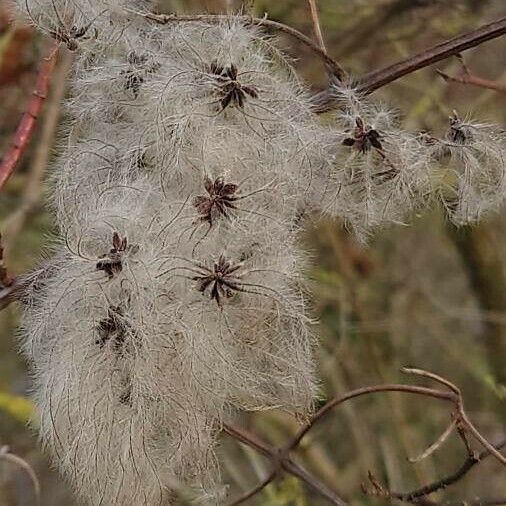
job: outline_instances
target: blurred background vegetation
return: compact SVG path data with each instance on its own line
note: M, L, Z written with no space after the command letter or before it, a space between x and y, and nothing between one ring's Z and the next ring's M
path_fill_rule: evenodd
M461 386L471 417L492 442L505 436L506 407L506 213L492 217L478 227L455 230L436 209L414 217L412 226L393 226L376 232L367 247L359 246L337 221L314 220L303 238L314 264L307 276L321 337L318 359L324 396L328 397L371 384L406 381L398 372L402 365L413 365L437 372ZM298 455L307 467L356 505L383 504L381 500L363 496L359 487L370 469L394 490L408 490L453 471L463 462L466 453L455 437L439 453L417 465L406 460L418 454L438 437L448 422L448 409L438 403L395 394L382 394L345 405L314 430L302 444ZM359 75L506 14L506 0L319 0L322 26L329 52L354 75ZM13 306L0 313L0 445L5 445L34 465L42 484L43 505L70 506L77 504L60 478L50 468L27 424L32 408L26 399L30 376L16 352L16 331L19 309ZM506 118L505 95L489 90L446 83L429 67L394 83L374 95L401 110L406 129L443 131L452 109L504 125ZM4 153L33 89L37 66L47 48L47 41L28 27L10 25L7 0L0 0L0 153ZM45 205L45 187L21 225L13 217L26 203L30 182L38 181L33 162L41 137L40 127L20 167L0 196L0 230L6 235L7 263L13 274L29 270L38 261L54 229ZM219 454L225 481L230 484L232 495L249 488L267 474L269 465L260 457L224 438ZM491 458L455 486L433 497L437 500L459 500L477 497L506 497L506 474ZM268 506L302 506L325 504L291 478L276 482L248 504ZM466 61L476 74L492 79L505 79L506 40L495 40L466 53ZM311 24L305 0L256 0L255 9L311 35ZM281 412L245 415L239 422L280 445L297 422ZM31 505L32 496L25 476L0 464L0 506ZM292 39L282 39L281 44L295 59L300 72L314 89L325 85L325 74L320 62ZM231 0L165 0L158 5L161 12L218 12L239 6ZM458 70L458 62L451 58L438 66L450 74Z

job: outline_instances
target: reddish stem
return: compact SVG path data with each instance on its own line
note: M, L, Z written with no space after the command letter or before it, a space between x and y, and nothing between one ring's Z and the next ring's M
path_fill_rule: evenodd
M19 161L26 149L32 137L36 124L37 119L43 106L44 101L47 95L57 58L59 43L55 43L48 57L44 58L43 62L38 75L35 90L26 110L17 129L11 146L4 157L0 165L0 191L4 186L14 171Z

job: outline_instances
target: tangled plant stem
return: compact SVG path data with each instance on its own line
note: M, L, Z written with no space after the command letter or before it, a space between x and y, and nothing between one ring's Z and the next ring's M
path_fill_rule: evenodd
M422 504L428 496L459 481L476 465L489 456L494 456L501 464L506 465L500 450L506 446L506 441L493 445L477 432L465 413L460 389L443 377L421 369L404 368L403 372L421 377L425 377L446 387L445 390L402 384L391 384L366 387L355 390L327 402L307 423L302 426L288 443L282 447L275 448L261 440L257 436L237 427L226 426L225 430L229 435L263 455L271 461L273 468L267 477L250 491L228 505L233 506L241 504L261 491L283 471L295 475L319 495L327 499L331 505L344 506L348 503L332 492L307 473L299 473L292 468L293 461L290 455L301 443L303 438L311 431L337 407L350 400L367 395L392 392L408 393L418 396L446 401L453 405L458 419L456 426L460 427L458 433L465 443L469 456L463 464L455 473L413 491L404 493L390 491L379 483L371 472L368 478L374 487L370 491L364 484L364 492L369 495L377 495L410 503ZM471 450L465 436L466 432L472 434L486 448L480 454L476 454ZM498 504L506 502L501 500Z

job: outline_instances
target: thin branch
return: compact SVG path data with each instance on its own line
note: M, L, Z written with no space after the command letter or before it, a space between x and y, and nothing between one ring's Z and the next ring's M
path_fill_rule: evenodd
M41 490L39 481L35 472L30 464L20 457L14 454L10 453L8 446L4 446L0 448L0 459L10 463L25 471L28 476L29 477L33 487L35 502L36 505L40 504Z
M486 439L476 428L469 419L464 409L462 396L459 388L454 384L448 380L434 373L419 369L405 367L401 369L402 372L428 378L441 384L449 388L456 396L456 401L455 403L458 414L458 418L457 420L459 431L470 453L471 451L463 430L469 431L473 437L477 440L500 462L504 465L506 465L506 458L492 445Z
M4 246L2 238L2 234L0 232L0 288L4 287L8 287L12 285L13 281L8 274L4 258Z
M443 60L449 57L493 39L506 34L506 16L496 21L485 25L477 29L437 45L409 58L383 69L371 73L365 76L361 81L360 87L363 92L369 93L406 75Z
M465 428L473 435L475 439L479 441L490 453L493 456L500 462L504 465L506 465L506 458L490 443L487 440L476 428L469 419L467 415L464 410L462 405L460 405L459 412L462 421L465 425Z
M250 25L267 28L287 34L295 38L305 45L320 57L340 82L346 78L346 74L343 68L309 37L297 30L287 25L265 18L257 18L250 16L236 16L233 18L242 22L246 25ZM143 17L148 20L153 21L159 24L166 24L182 22L195 22L218 23L224 20L230 19L230 15L224 15L218 14L214 15L210 14L202 15L177 15L173 14L167 15L159 15L147 12L140 12L129 9L124 9L133 14Z
M466 444L468 452L468 458L458 471L452 475L408 493L391 492L376 479L372 473L369 474L369 480L373 487L372 491L364 489L369 495L387 497L424 506L433 506L437 504L425 498L426 496L459 480L473 467L484 458L492 455L500 461L503 457L499 450L506 445L506 440L495 446L488 442L474 427L465 413L460 389L450 381L432 372L414 368L403 368L402 372L430 379L449 389L441 390L413 385L391 384L374 386L357 389L326 403L307 423L302 426L291 440L283 447L277 448L261 440L258 436L238 427L226 425L224 429L228 434L270 459L273 465L272 473L253 490L260 491L278 475L281 470L288 472L296 476L319 495L328 499L331 503L340 506L347 504L325 485L321 483L293 461L289 453L297 448L306 434L315 427L318 422L332 412L334 408L349 400L362 396L383 392L404 392L446 401L454 405L454 421L434 445L424 453L431 452L449 437L452 430L456 428ZM470 432L486 448L480 455L475 454L468 445L465 431ZM252 490L231 504L237 505L252 497Z
M421 454L416 457L408 459L410 463L418 463L432 455L435 452L446 442L449 437L453 432L456 426L457 420L454 418L440 437Z
M21 157L25 151L33 134L36 124L37 119L43 106L48 90L53 72L55 67L59 47L59 43L55 43L52 48L49 56L45 57L37 78L36 87L27 109L23 116L15 134L11 148L7 152L0 165L0 190L3 188L7 181L14 171Z
M42 191L42 183L49 160L50 153L60 116L60 107L66 91L67 78L72 62L72 53L68 51L62 54L61 61L54 73L54 84L47 100L44 114L41 120L40 134L35 151L30 164L30 170L23 194L21 205L5 221L4 227L5 247L8 251L10 245L22 228L27 217L39 201Z
M286 459L283 464L283 469L295 476L307 485L309 489L316 493L320 496L325 498L331 504L338 506L348 506L348 503L344 501L332 490L324 484L317 480L302 467L291 459Z
M382 392L402 392L431 397L437 399L455 402L456 398L455 394L446 391L409 385L397 384L382 385L362 388L350 392L339 398L336 398L328 402L304 425L300 429L290 443L290 449L297 447L306 434L322 419L338 406L351 399L370 394Z
M276 454L276 448L266 443L256 436L256 435L246 431L245 429L228 424L224 424L223 431L235 439L257 451L259 453L267 457L271 457Z
M458 74L453 76L446 73L439 69L435 70L445 81L474 86L482 88L489 89L502 93L506 93L506 82L487 79L474 75L466 64L461 54L457 55L461 68L460 72Z
M272 465L272 470L267 479L258 484L252 491L247 492L227 506L237 506L252 497L252 492L259 493L266 485L272 481L283 471L287 472L295 476L302 481L313 491L320 496L328 500L331 505L338 506L347 506L347 503L342 499L333 491L309 473L301 466L292 460L287 449L281 448L277 448L263 441L256 435L249 432L242 428L226 424L224 427L224 432L244 444L252 448L269 459Z
M459 388L453 383L437 374L417 368L409 367L402 367L401 372L405 374L415 375L421 377L427 378L432 380L448 388L458 396L460 396L461 392Z
M386 492L387 496L400 500L410 502L416 499L421 498L443 489L459 481L477 464L491 455L491 453L488 449L477 455L469 456L458 470L452 474L445 477L437 481L410 492L404 493L388 491ZM504 440L493 447L497 451L506 446L506 440ZM375 480L375 488L378 486Z
M506 16L496 21L485 25L477 29L436 45L408 58L386 67L370 73L358 79L357 88L358 92L368 94L400 78L479 45L487 41L500 37L506 33ZM316 113L323 113L329 111L338 106L335 95L331 87L313 96L313 108Z
M229 503L228 506L237 506L245 502L258 494L276 478L278 474L277 470L272 470L269 474L265 479L256 486L232 502Z
M315 0L308 0L311 16L313 27L314 33L319 46L323 51L327 52L323 36L319 19L318 8Z

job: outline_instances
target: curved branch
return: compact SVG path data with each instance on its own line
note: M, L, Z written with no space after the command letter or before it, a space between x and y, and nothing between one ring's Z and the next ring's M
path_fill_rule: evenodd
M432 397L437 399L455 402L458 398L454 393L450 392L423 387L399 384L389 384L362 388L352 391L339 398L335 398L328 402L317 412L311 418L306 424L302 426L289 444L289 449L293 449L298 446L304 437L315 425L335 408L345 402L354 398L375 393L384 392L402 392Z
M22 458L10 452L8 445L0 448L0 459L10 463L19 468L25 472L29 478L32 484L35 501L36 506L40 504L41 494L41 490L40 483L36 474L34 470L30 464Z

